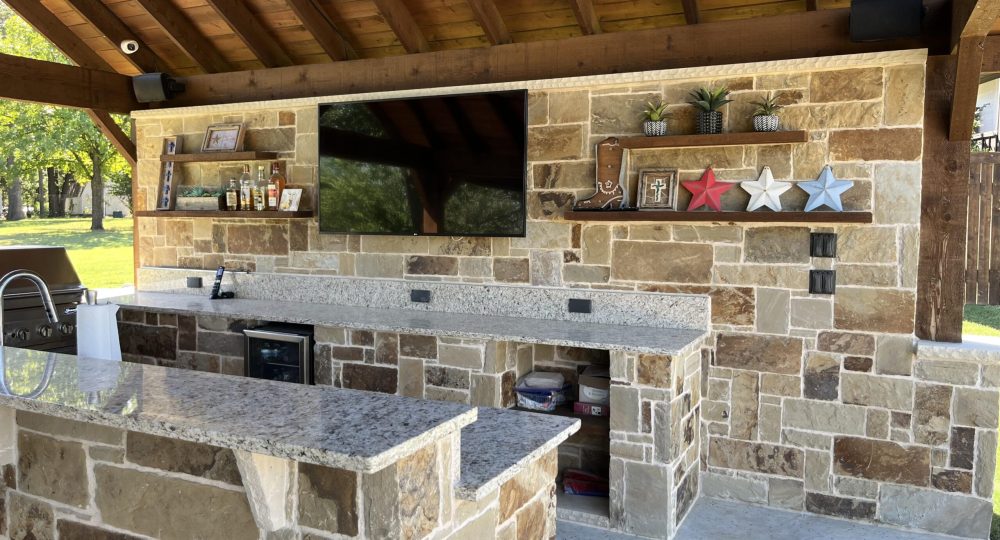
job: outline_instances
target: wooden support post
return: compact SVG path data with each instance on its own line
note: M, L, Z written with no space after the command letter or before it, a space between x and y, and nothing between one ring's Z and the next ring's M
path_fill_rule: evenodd
M960 40L957 58L954 93L951 110L950 120L949 139L953 141L968 141L971 137L976 103L984 53L984 37L967 37Z
M113 119L108 112L99 110L88 109L87 114L95 124L108 139L116 149L125 159L131 167L135 168L137 159L136 146L132 139L127 135L124 132Z
M929 57L927 66L924 129L923 168L921 206L921 231L917 292L915 332L918 338L939 341L960 342L961 338L965 292L966 222L968 210L968 191L970 168L970 148L967 140L948 140L949 118L956 85L955 74L958 61L954 56Z

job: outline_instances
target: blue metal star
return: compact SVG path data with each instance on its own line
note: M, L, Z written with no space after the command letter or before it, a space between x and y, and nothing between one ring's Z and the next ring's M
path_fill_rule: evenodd
M802 182L797 185L809 194L809 198L805 206L805 211L811 211L824 205L839 212L843 211L842 203L840 198L842 194L853 186L854 182L835 178L831 167L827 164L822 171L818 179L810 182Z

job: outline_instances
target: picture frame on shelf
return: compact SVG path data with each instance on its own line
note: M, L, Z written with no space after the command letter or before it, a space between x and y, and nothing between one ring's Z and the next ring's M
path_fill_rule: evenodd
M678 168L662 168L660 169L643 169L639 171L638 190L638 210L676 210L678 183Z
M245 137L245 125L241 123L210 124L207 129L201 150L203 152L233 152L242 151Z
M288 211L293 212L299 210L303 189L299 188L287 188L282 191L279 207L279 211Z
M178 183L175 162L171 161L165 161L161 167L161 172L158 185L157 194L156 210L174 210L177 193L176 187ZM176 136L165 137L163 144L163 153L166 155L174 155L180 152L181 148L181 140Z

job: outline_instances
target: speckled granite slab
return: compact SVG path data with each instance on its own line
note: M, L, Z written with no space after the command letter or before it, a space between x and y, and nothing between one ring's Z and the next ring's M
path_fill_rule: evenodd
M459 483L456 487L456 495L462 499L474 501L485 496L514 476L529 464L557 446L579 430L581 423L580 419L544 414L480 407L477 421L461 429L461 473Z
M63 418L275 456L320 465L365 472L375 472L477 420L477 409L465 405L320 386L308 386L122 362L113 362L6 347L0 350L0 361L4 377L0 377L0 405Z
M114 303L126 308L194 315L213 315L232 318L255 319L265 318L269 321L427 335L533 343L660 354L682 354L699 345L707 330L626 326L553 320L549 321L527 318L372 308L288 301L271 301L244 299L210 300L206 297L171 293L143 292L114 299Z
M327 303L349 306L412 310L420 312L459 313L634 326L669 328L702 329L709 327L709 301L708 296L620 291L483 284L265 273L231 273L225 279L225 286L236 291L238 298ZM201 275L206 286L211 286L215 272L161 268L143 268L139 270L138 289L145 291L191 292L185 285L186 276ZM592 300L592 314L568 313L567 305L570 297ZM430 290L430 303L414 303L409 300L411 289ZM201 292L207 296L208 287Z

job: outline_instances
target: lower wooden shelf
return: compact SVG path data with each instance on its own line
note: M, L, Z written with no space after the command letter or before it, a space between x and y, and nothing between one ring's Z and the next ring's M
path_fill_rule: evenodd
M575 221L650 222L752 222L805 223L873 223L873 216L871 212L852 211L848 212L835 212L831 211L811 212L792 211L786 212L756 211L724 211L720 212L706 211L630 211L622 210L588 211L567 211L564 215L565 219Z
M160 217L164 218L177 217L186 217L227 218L262 219L291 219L310 218L314 216L314 212L310 210L302 211L234 211L208 210L202 211L179 210L155 210L151 211L138 211L133 214L137 217Z

